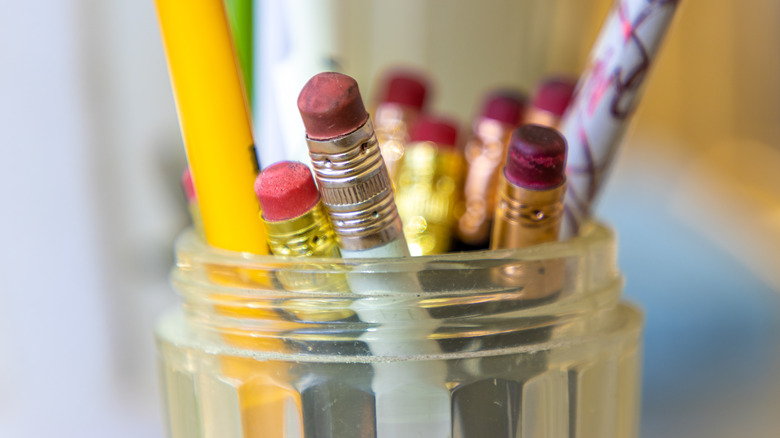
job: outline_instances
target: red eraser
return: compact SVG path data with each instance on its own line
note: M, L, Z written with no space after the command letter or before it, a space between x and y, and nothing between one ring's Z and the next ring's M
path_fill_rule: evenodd
M576 84L576 78L565 76L555 76L546 79L537 86L532 104L535 108L549 112L559 117L563 115L571 100Z
M455 147L457 140L457 123L448 118L425 115L419 118L412 128L410 134L410 142L423 142L428 141L433 142L442 147Z
M423 74L414 72L410 70L402 70L398 69L392 71L385 75L383 87L380 101L384 103L393 103L408 106L420 110L425 106L428 84L428 80Z
M297 102L308 137L317 140L327 140L345 135L354 131L365 123L368 117L357 83L354 79L346 75L334 72L324 72L316 75L309 80L302 89Z
M197 200L197 196L196 194L192 177L189 167L186 167L182 174L181 181L182 187L184 191L187 198L188 202L193 202Z
M526 104L526 99L524 95L518 92L510 90L497 90L487 95L483 102L481 117L495 120L513 126L517 126L521 124Z
M508 181L517 186L537 190L547 190L557 187L565 181L565 167L567 146L564 137L555 129L540 125L528 124L516 129L512 134L504 174Z
M310 170L306 165L298 162L283 161L274 164L262 171L258 176L253 186L260 205L263 219L270 222L278 222L292 219L300 216L311 210L320 201L320 196Z

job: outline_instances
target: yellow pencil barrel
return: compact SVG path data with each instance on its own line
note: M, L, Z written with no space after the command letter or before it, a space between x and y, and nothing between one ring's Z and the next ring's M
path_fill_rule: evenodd
M249 115L235 56L223 2L219 0L156 0L159 21L186 152L199 202L207 242L212 246L229 250L264 254L268 253L263 226L257 220L258 205L252 188L258 170Z

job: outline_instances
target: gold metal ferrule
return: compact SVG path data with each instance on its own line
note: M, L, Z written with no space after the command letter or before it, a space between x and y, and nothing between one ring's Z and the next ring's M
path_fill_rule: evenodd
M328 213L340 247L346 250L363 250L378 247L394 240L402 235L402 224L396 208L391 182L379 148L370 117L363 126L347 135L326 141L307 138L310 155L323 203Z
M548 111L532 107L528 112L525 119L524 124L537 124L546 126L557 129L560 122L560 117L553 113Z
M492 272L493 281L504 287L514 289L516 300L515 304L522 307L529 301L544 299L561 293L564 284L566 267L565 259L560 258L541 260L524 260L496 268ZM507 308L513 307L508 305Z
M463 170L463 159L457 149L439 147L429 142L417 142L409 144L399 167L396 201L404 226L404 232L411 255L428 255L446 253L451 247L452 235L456 220L455 207L459 197Z
M501 172L498 190L498 200L490 245L490 249L518 248L557 240L563 213L563 197L565 193L566 182L550 190L533 190L512 185Z
M339 257L338 247L333 230L330 224L322 203L318 202L314 208L299 217L284 221L274 222L263 220L267 233L267 240L272 254L282 256L333 257Z
M263 220L267 233L267 240L272 254L279 256L306 257L339 257L339 250L334 233L322 203L318 202L312 210L298 217L286 221L272 222ZM331 292L344 292L349 290L345 274L331 273L329 269L317 270L307 265L306 269L289 269L276 272L276 278L285 289L303 294L314 291L327 290ZM285 299L278 306L286 311L288 319L304 321L335 321L350 318L355 312L349 309L349 303L341 302L335 299L321 299L309 297Z

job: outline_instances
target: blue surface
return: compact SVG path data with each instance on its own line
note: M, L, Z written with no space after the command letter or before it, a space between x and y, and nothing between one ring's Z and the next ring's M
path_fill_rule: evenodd
M619 261L626 278L625 297L641 306L646 318L643 371L643 402L646 407L678 401L689 402L732 390L735 386L758 385L767 378L777 378L769 373L776 368L780 345L780 295L765 284L729 253L665 212L662 199L620 192L604 203L599 210L601 215L618 230Z

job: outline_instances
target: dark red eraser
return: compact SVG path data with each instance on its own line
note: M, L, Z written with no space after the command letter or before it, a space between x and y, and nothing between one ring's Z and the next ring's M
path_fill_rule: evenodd
M428 80L423 74L408 70L397 69L391 71L385 75L380 100L383 103L392 103L411 107L419 111L424 107L428 88Z
M181 181L182 187L184 191L187 198L188 202L193 202L197 200L197 196L196 194L192 177L189 167L186 167L182 174Z
M481 117L495 120L513 126L517 126L521 124L526 104L526 97L521 93L510 90L498 90L487 95L483 101Z
M547 190L557 187L565 181L565 168L567 145L563 136L555 129L540 125L526 124L516 129L512 134L504 174L508 181L517 186L537 190Z
M300 216L311 210L320 201L320 196L310 170L307 166L299 162L284 161L273 164L261 172L255 181L254 188L261 210L263 219L270 222L278 222L292 219Z
M413 126L410 133L410 142L433 142L440 146L447 147L455 147L457 140L457 123L450 119L446 118L427 115L422 115Z
M317 140L327 140L345 135L354 131L365 123L368 117L357 83L354 79L344 74L333 72L324 72L316 75L307 82L299 95L297 103L308 137Z
M568 76L555 76L543 80L537 87L534 96L532 104L535 108L549 112L559 117L563 115L572 98L576 83L576 79Z

